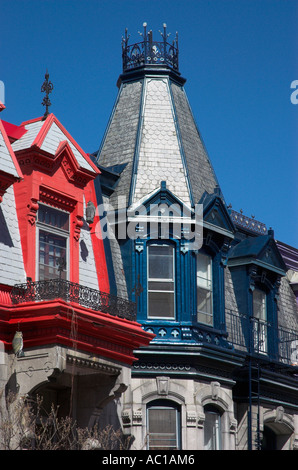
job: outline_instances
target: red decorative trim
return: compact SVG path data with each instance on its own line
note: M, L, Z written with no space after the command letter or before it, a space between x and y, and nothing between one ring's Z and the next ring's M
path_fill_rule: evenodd
M21 124L21 126L25 126L31 124L42 120L43 118L43 116L39 117L29 120L25 121L24 120Z
M3 198L4 195L7 190L16 180L16 178L11 175L6 173L2 171L0 171L0 203L2 202Z
M34 141L32 144L32 148L35 146L41 148L45 138L52 124L55 123L62 132L66 137L74 146L81 154L86 160L96 174L100 174L100 170L96 166L85 152L81 148L64 127L53 114L49 114Z
M2 120L2 123L3 125L10 142L13 142L21 138L27 131L24 126L18 126L8 122Z
M10 155L15 167L17 173L19 178L23 178L23 175L16 157L14 152L11 146L11 144L8 137L2 121L0 119L0 132L1 132L5 143Z
M34 225L36 221L37 213L39 207L38 202L38 200L34 198L31 198L31 202L27 205L27 207L29 210L28 215L27 213L28 220L31 225Z
M91 175L87 170L80 169L80 168L68 142L69 141L62 141L59 145L55 154L55 158L58 160L61 156L61 161L62 165L61 166L67 178L71 181L83 187L85 187L91 178L93 179L95 175Z
M91 181L85 190L85 200L86 202L90 200L92 201L96 209L94 220L92 224L90 224L90 234L93 248L93 252L98 280L99 290L109 293L110 291L109 278L107 269L106 256L103 241L101 235L101 228L99 215L97 205L97 201L94 184Z
M81 229L82 228L84 224L83 217L77 215L74 222L74 239L77 241L79 241Z
M136 359L132 351L143 346L147 346L155 336L144 331L138 323L115 317L100 312L96 312L58 299L53 301L36 303L32 302L12 308L6 307L0 307L0 335L7 349L11 350L13 337L17 328L23 332L24 350L26 356L26 348L36 348L43 345L58 344L84 351L131 365ZM76 333L73 335L73 321L76 325Z
M12 288L11 286L3 285L0 284L0 305L2 305L11 306L12 304L10 296L10 293Z
M60 191L59 192L45 186L40 186L39 193L39 197L41 202L69 212L73 211L77 204L77 200L70 196Z

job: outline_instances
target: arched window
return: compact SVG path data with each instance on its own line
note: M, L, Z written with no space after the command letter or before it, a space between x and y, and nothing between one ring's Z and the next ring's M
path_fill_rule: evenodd
M204 429L204 450L221 450L222 446L221 439L221 414L217 408L211 405L207 405L204 409L205 414Z
M166 400L155 400L147 405L147 422L148 444L148 450L171 450L180 449L180 430L181 426L180 421L180 407L174 402Z

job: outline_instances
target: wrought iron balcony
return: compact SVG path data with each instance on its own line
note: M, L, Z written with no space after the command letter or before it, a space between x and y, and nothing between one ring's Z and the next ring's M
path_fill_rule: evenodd
M69 302L74 302L80 305L88 308L132 321L136 321L136 308L135 303L122 298L98 291L94 289L61 279L52 279L33 282L29 281L24 284L18 284L14 286L10 294L11 298L13 304L19 304L32 301L37 302L49 300L60 299Z
M128 45L129 36L127 34L127 29L125 32L125 36L122 40L122 48L123 72L146 65L161 65L168 66L177 73L179 69L178 62L178 37L177 32L172 44L168 43L167 39L169 35L166 31L166 24L163 25L163 32L160 33L164 41L153 41L152 31L147 32L146 28L148 24L144 23L144 33L140 33L143 37L143 41L132 45Z
M298 366L298 331L292 329L280 327L266 322L230 311L226 311L226 326L228 334L228 341L234 346L235 350L242 351L246 354L270 359L287 365Z

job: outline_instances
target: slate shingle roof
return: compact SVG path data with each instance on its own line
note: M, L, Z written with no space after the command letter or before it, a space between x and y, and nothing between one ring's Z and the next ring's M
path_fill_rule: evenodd
M197 203L205 191L212 193L218 183L192 114L183 86L171 80L169 76L157 73L153 76L144 74L142 78L129 80L122 83L102 144L97 156L97 161L100 166L107 167L127 163L120 177L116 189L109 199L112 206L117 207L117 196L124 196L127 204L120 207L126 207L136 202L151 192L160 187L161 181L166 181L168 188L181 200L188 205L193 205Z

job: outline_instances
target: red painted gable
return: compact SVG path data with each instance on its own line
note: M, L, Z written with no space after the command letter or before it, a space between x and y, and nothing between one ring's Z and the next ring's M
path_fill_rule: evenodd
M35 290L39 281L37 269L38 260L37 215L41 204L69 213L69 277L64 286L77 289L80 282L80 250L81 230L86 223L84 209L88 201L92 201L96 208L97 202L93 181L101 173L89 157L74 140L54 115L50 114L46 119L40 118L24 122L19 126L5 124L12 144L7 140L14 160L22 176L22 180L14 184L14 194L25 269L28 280L27 284L12 289L5 285L5 279L0 279L0 338L8 351L12 346L12 339L16 330L21 329L23 334L24 350L52 344L58 344L79 349L130 365L135 359L133 351L141 346L147 345L154 336L143 331L140 325L126 317L115 313L115 300L109 294L109 281L103 241L99 233L100 227L98 210L96 209L95 218L88 228L96 271L98 288L101 298L107 301L107 309L88 308L74 295L72 300L67 301L61 296L49 301L46 297L39 298ZM124 300L120 299L120 310L127 308ZM77 334L73 337L73 324L75 320ZM85 292L92 296L92 290L87 287ZM51 133L55 125L55 140ZM37 126L37 132L33 132L31 126ZM25 299L28 292L33 295Z

